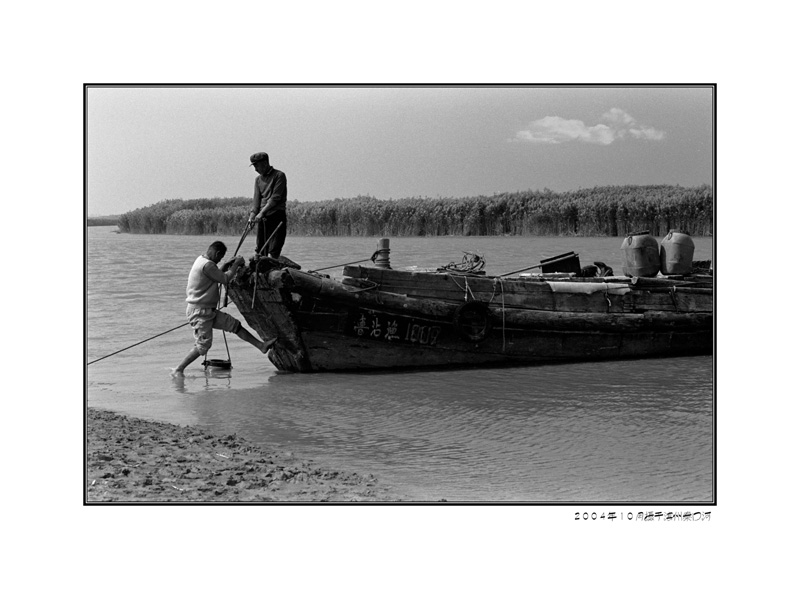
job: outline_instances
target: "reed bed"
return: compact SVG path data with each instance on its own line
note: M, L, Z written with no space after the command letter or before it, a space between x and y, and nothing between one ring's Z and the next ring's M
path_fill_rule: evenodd
M561 236L620 236L635 231L649 230L652 234L661 235L674 228L698 236L712 235L714 222L714 204L711 186L687 187L667 185L638 186L638 185L596 187L560 193L547 190L504 193L463 198L427 198L383 199L367 196L311 202L289 201L287 207L289 233L295 235L340 236L513 236L538 235ZM241 233L250 210L251 199L246 197L184 200L167 200L120 215L118 225L122 232L147 233L236 235Z

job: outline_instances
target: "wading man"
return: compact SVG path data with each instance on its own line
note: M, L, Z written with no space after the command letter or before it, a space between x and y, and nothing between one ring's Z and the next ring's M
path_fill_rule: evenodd
M260 152L253 154L250 158L251 164L259 175L256 177L252 210L248 221L257 224L257 230L256 253L274 258L279 258L287 233L286 203L287 197L287 186L286 177L284 173L270 166L268 153ZM265 243L272 233L276 233L264 248Z
M178 377L183 376L185 368L201 356L206 354L212 345L213 329L219 329L235 334L265 354L277 339L262 342L245 329L238 320L218 309L220 284L227 285L234 277L239 269L244 263L244 259L239 255L227 264L231 266L225 272L217 266L228 250L222 241L216 241L209 246L206 253L196 259L189 274L187 286L187 317L194 331L195 345L180 365L172 370L172 375Z

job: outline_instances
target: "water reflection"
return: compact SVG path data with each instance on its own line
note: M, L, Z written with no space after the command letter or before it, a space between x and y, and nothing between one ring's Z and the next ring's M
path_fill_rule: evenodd
M173 389L179 394L187 394L188 390L186 386L186 376L176 375L172 375L172 379Z
M225 369L209 368L211 367L205 369L204 373L205 377L205 382L204 391L209 392L216 392L222 390L230 390L232 387L232 369Z
M205 368L201 374L196 374L172 375L172 389L179 394L195 394L231 390L233 381L231 371L231 369Z

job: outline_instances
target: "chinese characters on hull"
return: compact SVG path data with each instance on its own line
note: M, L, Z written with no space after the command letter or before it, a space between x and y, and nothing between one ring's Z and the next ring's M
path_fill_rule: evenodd
M436 345L441 332L441 327L418 322L414 320L407 320L382 315L374 312L365 311L359 313L352 324L352 333L357 336L391 343L396 342L418 344L432 346Z

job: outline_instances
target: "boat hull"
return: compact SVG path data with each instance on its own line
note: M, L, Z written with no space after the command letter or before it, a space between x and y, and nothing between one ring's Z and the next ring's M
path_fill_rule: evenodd
M503 280L490 277L454 276L443 273L417 273L359 267L346 267L343 282L263 260L259 269L252 264L245 276L230 286L229 295L249 324L263 338L279 338L268 357L280 371L303 372L551 363L708 354L713 352L713 294L708 283L665 287L662 281L638 285L631 279L582 281Z

